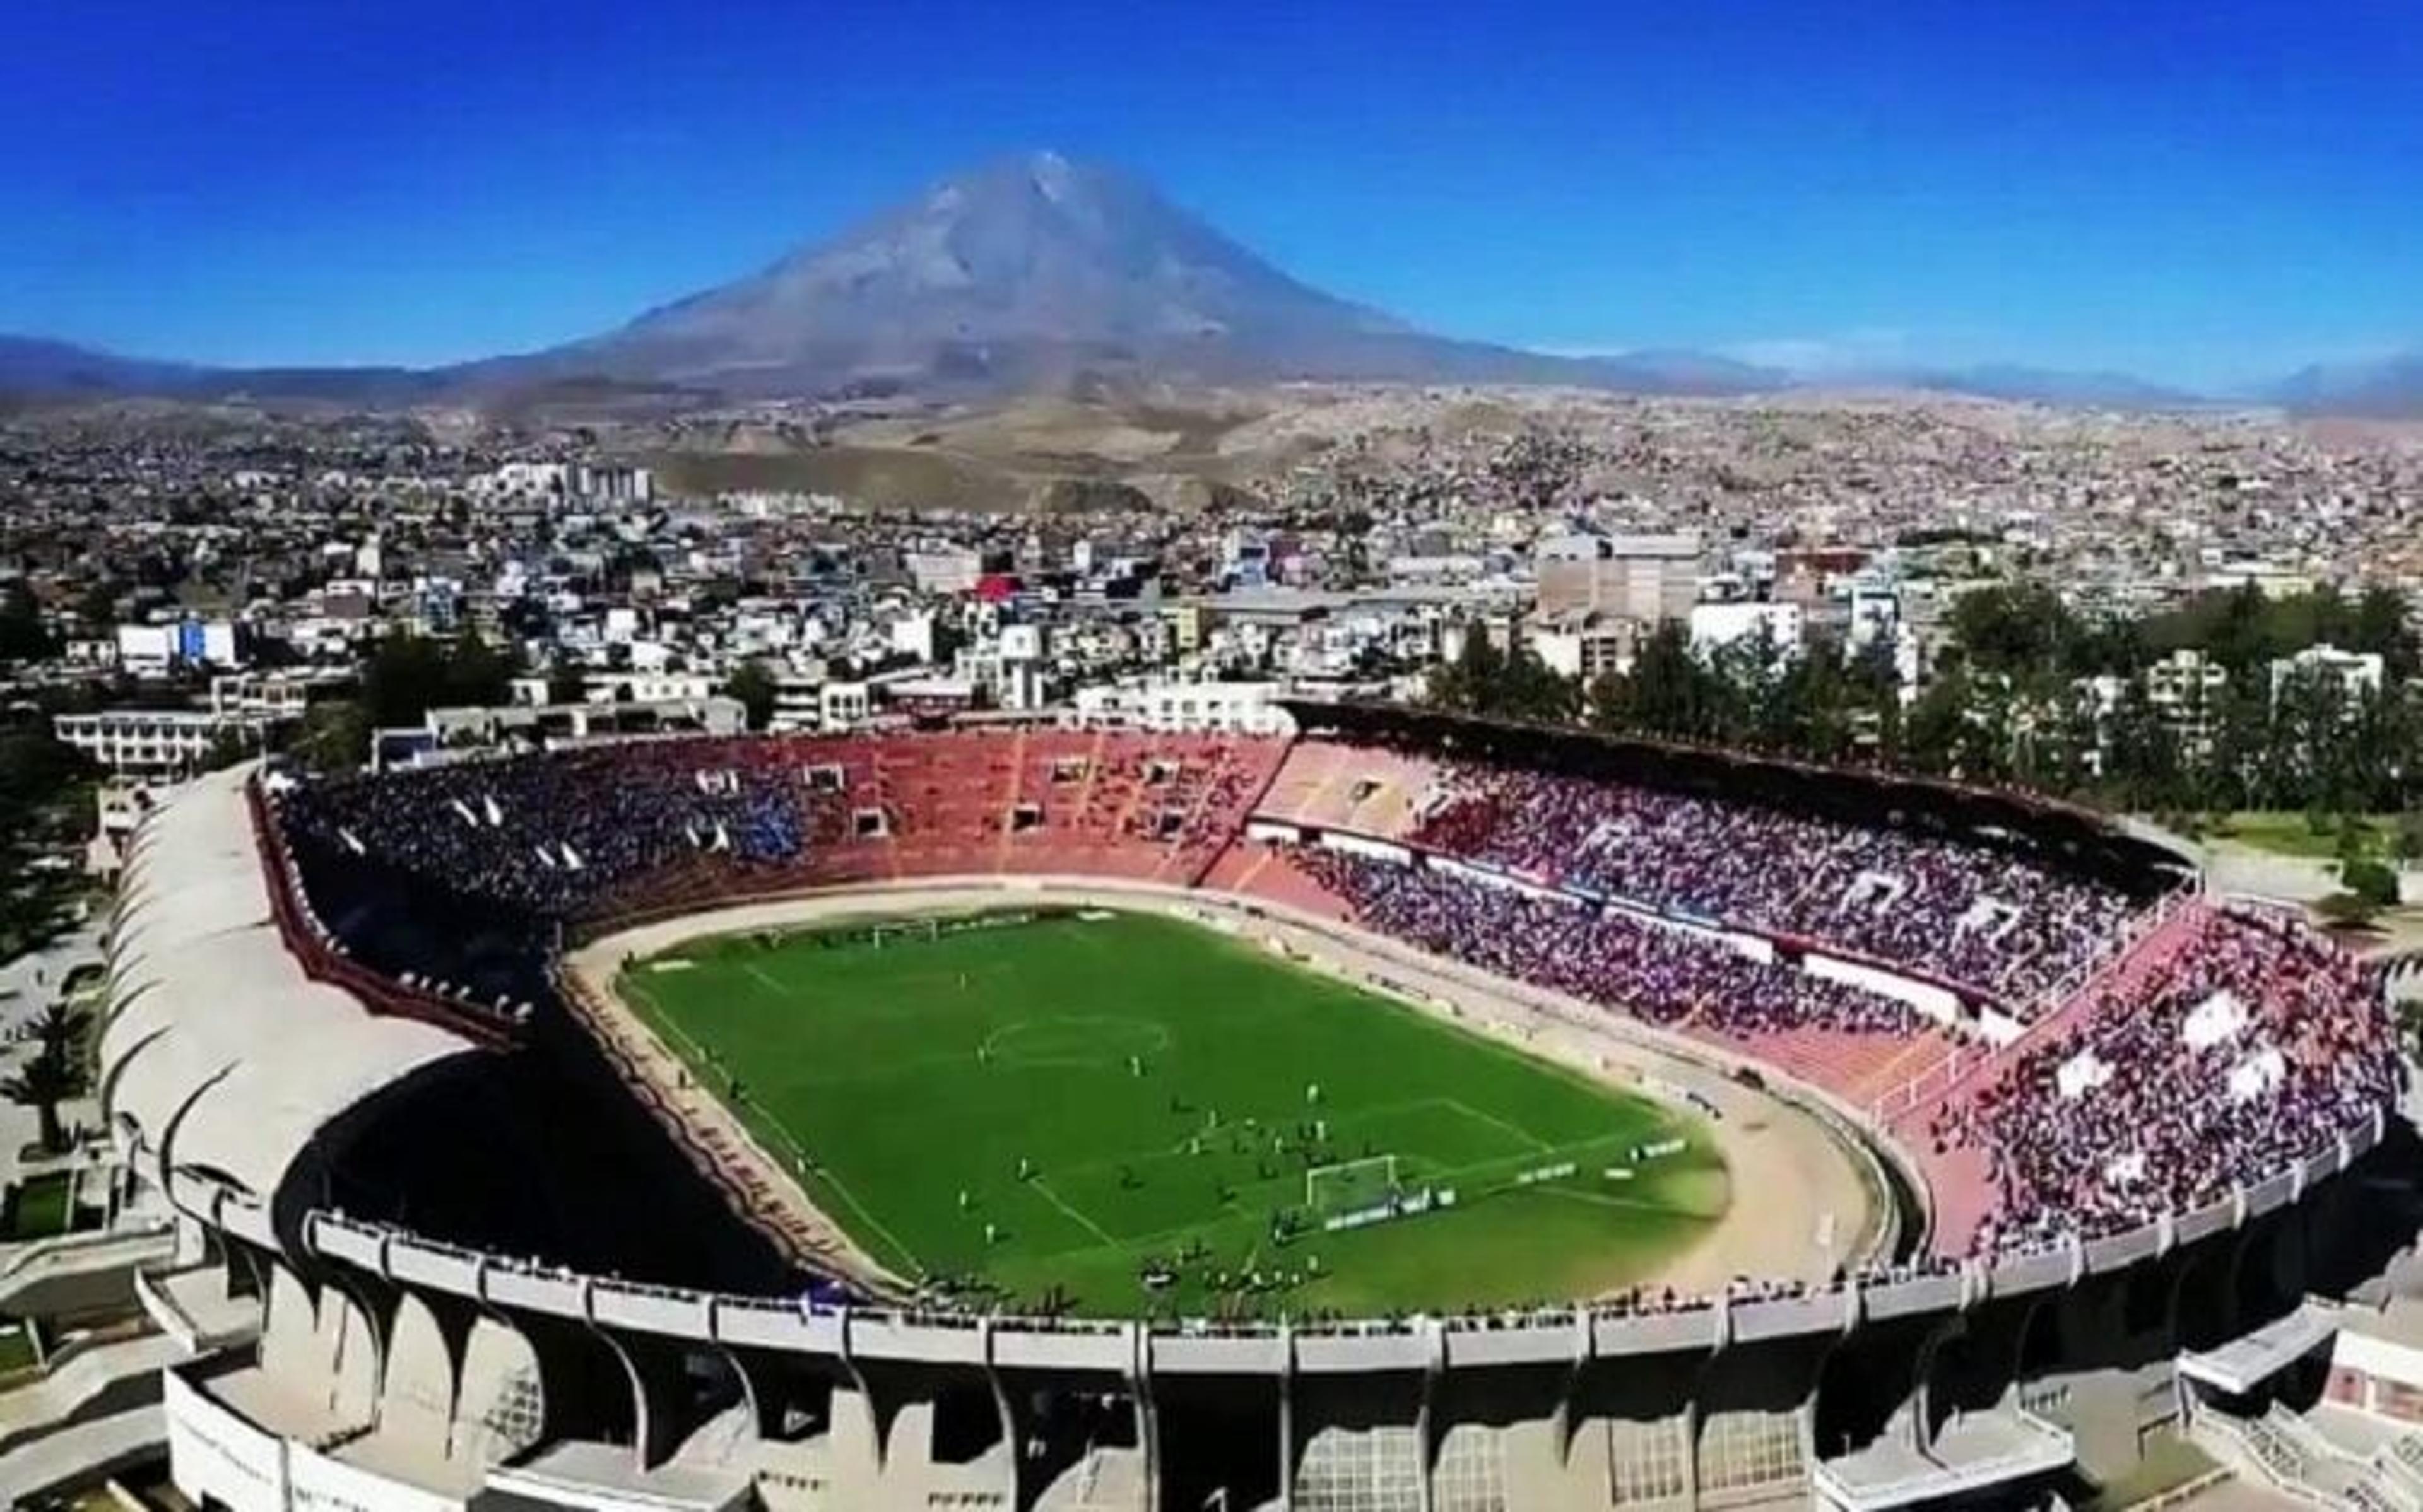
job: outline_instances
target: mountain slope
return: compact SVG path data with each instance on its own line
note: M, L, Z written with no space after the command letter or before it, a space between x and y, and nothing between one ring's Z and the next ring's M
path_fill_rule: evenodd
M0 338L0 393L322 400L372 408L440 401L504 411L570 394L584 402L687 407L724 395L792 397L875 387L934 393L1085 392L1095 383L1256 383L1294 380L1557 384L1651 394L1744 394L1861 383L2064 404L2151 408L2197 403L2195 397L2114 373L2071 373L2006 366L1796 374L1689 351L1553 355L1431 335L1387 314L1309 287L1119 171L1038 153L1003 160L955 177L748 276L644 313L618 329L546 351L436 369L216 370L118 357L32 339ZM2357 370L2308 369L2268 397L2308 413L2423 414L2423 355Z
M0 335L0 392L68 396L171 391L192 381L197 370L178 364L124 357L40 338Z
M2308 414L2400 418L2423 417L2423 350L2364 363L2309 366L2279 383L2268 396L2289 409Z
M1034 387L1121 370L1213 381L1307 378L1639 384L1663 388L1658 366L1574 360L1428 336L1386 314L1307 287L1118 171L1039 153L995 163L940 183L915 201L875 215L831 241L798 251L756 275L647 313L614 333L538 355L548 367L747 390L813 387L869 377L994 387ZM1726 386L1715 372L1692 371L1676 387Z
M436 396L452 381L444 372L388 368L230 369L125 356L40 338L0 336L0 393L68 400L134 396L206 401L232 399L295 400L379 407L409 403Z
M371 404L445 399L492 404L524 394L601 383L634 392L793 396L877 385L926 391L1072 391L1092 381L1127 379L1244 384L1291 379L1560 384L1655 393L1743 393L1782 386L1783 374L1688 352L1566 357L1441 338L1301 282L1120 171L1038 153L1003 160L958 176L753 275L647 312L616 330L546 351L432 370L224 370L130 362L57 347L10 362L0 348L0 388L328 399Z
M2121 371L2047 369L2016 364L1990 363L1966 367L1890 368L1848 373L1809 374L1809 381L1841 385L1847 382L2017 402L2122 410L2157 410L2198 407L2212 402L2209 398L2184 389L2159 385Z

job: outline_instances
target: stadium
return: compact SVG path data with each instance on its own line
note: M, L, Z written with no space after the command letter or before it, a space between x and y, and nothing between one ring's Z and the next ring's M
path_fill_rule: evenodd
M179 1215L177 1263L139 1278L146 1309L192 1350L164 1389L173 1482L190 1502L231 1508L1426 1508L2032 1505L2125 1475L2151 1428L2202 1415L2237 1423L2314 1386L2333 1306L2404 1244L2405 1083L2381 976L2289 917L2205 892L2191 853L2158 831L2066 807L1950 784L1386 708L1297 703L1287 736L990 723L835 736L636 739L318 780L257 767L206 778L145 822L114 920L101 1095L120 1151Z

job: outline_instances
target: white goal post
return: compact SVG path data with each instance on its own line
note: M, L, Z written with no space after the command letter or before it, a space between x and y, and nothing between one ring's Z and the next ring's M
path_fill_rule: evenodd
M1312 1167L1306 1172L1305 1205L1311 1212L1333 1212L1369 1206L1383 1201L1398 1185L1397 1156L1386 1154Z

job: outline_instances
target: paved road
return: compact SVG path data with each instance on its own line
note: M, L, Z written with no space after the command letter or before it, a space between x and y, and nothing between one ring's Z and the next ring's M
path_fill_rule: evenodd
M103 961L102 921L98 918L70 929L46 945L0 965L0 1044L9 1043L56 998L61 983L76 966Z
M32 1053L31 1026L43 1011L57 999L62 982L76 966L103 961L101 919L71 928L44 946L0 965L0 1076L12 1070ZM20 1166L19 1152L39 1137L37 1110L0 1099L0 1186L14 1180ZM92 1115L88 1101L65 1106L61 1113L71 1125Z

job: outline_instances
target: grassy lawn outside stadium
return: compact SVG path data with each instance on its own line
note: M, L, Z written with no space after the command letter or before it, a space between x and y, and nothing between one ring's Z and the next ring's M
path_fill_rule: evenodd
M1008 1307L1116 1314L1435 1311L1595 1294L1644 1279L1717 1223L1731 1197L1723 1163L1697 1121L1278 958L1245 939L1161 916L1060 910L708 937L631 966L618 983L623 999L786 1167L804 1151L806 1192L868 1252L895 1272L996 1293ZM1399 1194L1453 1191L1454 1205L1333 1232L1322 1219L1386 1204L1390 1172Z

